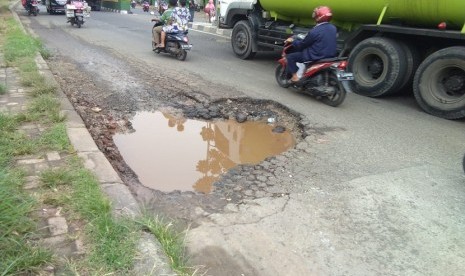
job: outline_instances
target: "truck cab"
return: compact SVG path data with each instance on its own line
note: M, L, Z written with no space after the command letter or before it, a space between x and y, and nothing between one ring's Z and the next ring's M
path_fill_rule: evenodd
M236 22L242 20L247 19L247 15L248 11L252 10L255 4L257 4L257 0L220 0L219 25L220 27L229 28L233 28Z

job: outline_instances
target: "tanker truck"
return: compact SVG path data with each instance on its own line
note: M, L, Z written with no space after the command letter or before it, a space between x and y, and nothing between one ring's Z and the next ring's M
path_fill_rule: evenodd
M349 66L348 70L354 73L355 78L351 85L351 90L361 95L372 97L378 97L411 90L419 106L425 111L433 115L448 119L465 118L465 0L285 0L221 0L219 26L225 28L232 28L231 42L233 51L240 59L252 59L257 52L281 50L284 40L292 34L307 33L314 23L311 17L314 8L321 5L330 6L333 12L333 22L338 28L338 47L339 55L348 57Z

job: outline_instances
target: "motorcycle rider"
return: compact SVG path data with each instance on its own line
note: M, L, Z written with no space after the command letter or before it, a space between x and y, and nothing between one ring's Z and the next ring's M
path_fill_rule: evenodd
M186 0L180 0L180 7L175 7L172 12L171 17L168 21L169 23L164 26L161 33L161 43L159 44L159 48L164 48L164 44L166 35L166 33L182 31L183 32L187 31L189 19L190 19L190 13L188 9L186 7Z
M147 11L148 13L150 6L150 5L148 1L146 0L145 1L144 0L142 4L143 10L143 11Z
M163 26L169 23L168 21L171 19L171 15L173 11L177 4L177 0L169 0L168 7L159 18L154 18L150 21L155 22L153 21L158 22L156 23L152 30L153 42L153 50L155 50L159 47L160 43L160 38L162 30L163 30Z
M304 40L299 41L289 38L285 41L293 44L292 45L299 51L291 53L286 56L288 66L287 67L288 72L293 75L289 82L291 83L295 83L299 81L298 73L298 67L296 63L301 63L309 61L315 61L326 58L331 58L337 56L337 30L335 26L329 22L332 18L332 12L330 8L326 6L319 6L314 9L312 16L316 23L316 26L309 31Z
M26 11L30 12L29 11L31 10L32 6L32 0L26 0L25 4L26 3L25 7Z

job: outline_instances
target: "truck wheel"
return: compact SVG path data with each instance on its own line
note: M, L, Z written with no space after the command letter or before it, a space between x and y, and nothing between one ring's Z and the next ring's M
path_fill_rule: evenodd
M417 102L424 111L436 116L448 119L457 119L465 117L465 47L457 47L444 48L436 52L427 57L420 65L415 74L413 86L414 95Z
M252 59L256 53L252 51L252 31L250 26L247 20L242 20L237 23L234 27L232 32L231 41L232 47L234 52L239 58L244 59Z
M376 97L391 94L397 91L402 84L407 70L407 66L404 62L406 58L401 46L395 41L391 39L382 37L374 37L361 41L351 52L349 58L349 71L353 72L354 76L354 80L351 88L355 93L371 97Z
M399 88L401 93L412 93L412 85L414 76L417 69L421 62L421 57L419 51L412 43L400 41L397 41L401 47L405 54L406 58L406 66L407 64L406 72L403 79L402 83Z

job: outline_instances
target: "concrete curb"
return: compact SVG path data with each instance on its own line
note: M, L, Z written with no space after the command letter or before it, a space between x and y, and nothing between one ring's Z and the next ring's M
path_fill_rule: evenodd
M195 22L191 23L190 23L189 27L194 30L202 31L205 32L222 36L226 38L231 38L232 33L232 29L222 29L215 26L210 23L206 23Z
M223 29L216 26L211 23L196 21L189 23L189 28L193 30L196 30L222 36L226 38L231 38L232 33L232 29ZM111 9L102 7L101 10L107 12L111 12L123 14L129 14L133 13L131 11L123 10ZM196 17L201 16L199 13Z
M123 14L129 14L131 13L126 10L111 9L109 8L101 7L101 11L110 12L118 13Z
M112 211L115 216L124 216L135 217L141 214L140 207L127 186L125 185L104 155L98 148L87 129L79 114L77 113L65 94L60 88L45 60L38 54L36 58L36 63L39 71L46 79L50 83L57 87L57 92L61 102L62 110L62 114L66 115L66 125L68 137L79 157L83 160L85 167L94 173L101 184L101 188L112 204ZM134 266L134 271L139 275L177 275L170 267L168 258L165 254L161 245L152 234L143 233L138 243L138 254ZM13 8L20 2L16 2L9 7L15 19L20 25L23 31L34 37L39 37L30 29L26 29Z

